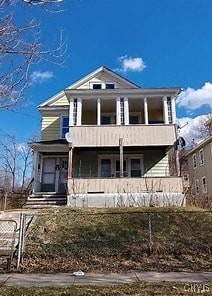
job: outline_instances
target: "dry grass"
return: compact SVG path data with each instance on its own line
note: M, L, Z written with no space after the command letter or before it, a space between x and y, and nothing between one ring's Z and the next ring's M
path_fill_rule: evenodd
M27 241L26 250L23 267L23 271L28 272L71 272L81 269L88 272L126 272L134 270L141 271L209 271L211 268L211 241L209 240L212 230L212 213L201 211L193 211L187 212L174 208L170 209L154 210L151 215L152 223L152 237L153 241L152 250L150 254L148 239L148 214L144 212L144 209L129 209L125 209L91 210L79 210L63 209L59 211L46 211L44 215L38 217L30 232ZM150 210L145 207L145 211Z
M63 296L67 295L74 296L93 296L91 295L106 296L142 296L186 296L193 295L191 296L202 295L210 295L211 289L211 284L209 283L205 285L206 286L201 285L202 292L205 287L204 294L199 293L196 287L196 292L192 291L192 294L189 290L189 284L179 283L164 283L138 283L126 285L121 285L108 287L86 286L73 286L60 288L56 288L44 287L46 288L38 287L23 288L7 287L0 287L0 295L3 296L32 296Z

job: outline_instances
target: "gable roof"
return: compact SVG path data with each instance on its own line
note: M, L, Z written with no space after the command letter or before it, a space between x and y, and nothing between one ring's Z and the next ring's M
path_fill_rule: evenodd
M119 81L120 83L125 85L129 88L137 89L140 88L139 86L125 78L118 74L114 72L108 68L104 66L101 66L92 72L78 80L72 84L67 87L66 90L69 89L69 90L78 88L93 78L101 74L102 73L106 74L111 77L111 79ZM62 91L51 97L47 100L40 104L38 107L43 107L47 105L55 103L58 100L62 98L65 94L64 90L62 90Z

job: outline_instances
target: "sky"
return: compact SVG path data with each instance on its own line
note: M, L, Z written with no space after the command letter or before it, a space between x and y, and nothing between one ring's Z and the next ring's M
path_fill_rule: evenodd
M26 142L40 132L41 117L37 109L39 104L97 68L103 65L144 88L159 87L179 87L183 89L177 100L177 116L182 126L189 122L181 131L187 135L201 116L210 112L212 105L212 22L211 12L212 8L212 0L63 0L58 8L62 12L51 13L50 9L43 9L39 6L22 5L16 8L16 21L21 24L34 17L40 24L40 40L45 44L53 47L59 39L61 30L67 43L67 52L62 66L43 61L32 66L29 81L29 87L25 95L23 106L15 108L13 112L0 109L0 136L6 133L16 135L20 142Z

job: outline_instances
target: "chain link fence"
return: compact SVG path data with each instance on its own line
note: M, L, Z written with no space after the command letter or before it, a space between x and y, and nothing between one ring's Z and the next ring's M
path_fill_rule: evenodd
M15 243L17 235L17 222L12 220L0 220L0 259L1 261L5 261L7 262L7 266L6 267L8 272L10 271L12 259L13 259L13 254L15 250Z
M94 272L100 271L109 272L122 272L134 270L187 271L210 270L212 266L211 257L212 242L210 238L212 231L212 215L211 211L154 211L143 211L130 209L110 210L99 210L95 212L95 210L75 210L67 209L63 211L55 210L50 212L34 214L34 222L25 240L25 234L23 237L22 246L20 250L20 263L22 270L30 272L67 272L79 270ZM24 234L28 225L23 221L23 232ZM28 219L26 214L24 219Z

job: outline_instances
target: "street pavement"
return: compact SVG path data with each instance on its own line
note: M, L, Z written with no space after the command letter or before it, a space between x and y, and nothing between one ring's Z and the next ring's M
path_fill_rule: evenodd
M73 273L42 274L22 274L18 273L8 274L0 274L0 285L23 287L42 286L57 287L75 285L92 285L105 286L138 282L172 282L195 283L203 283L212 282L212 272L191 273L183 272L167 272L163 273L155 272L133 272L135 273L117 274L119 273L104 274L86 273L83 275L74 276Z

